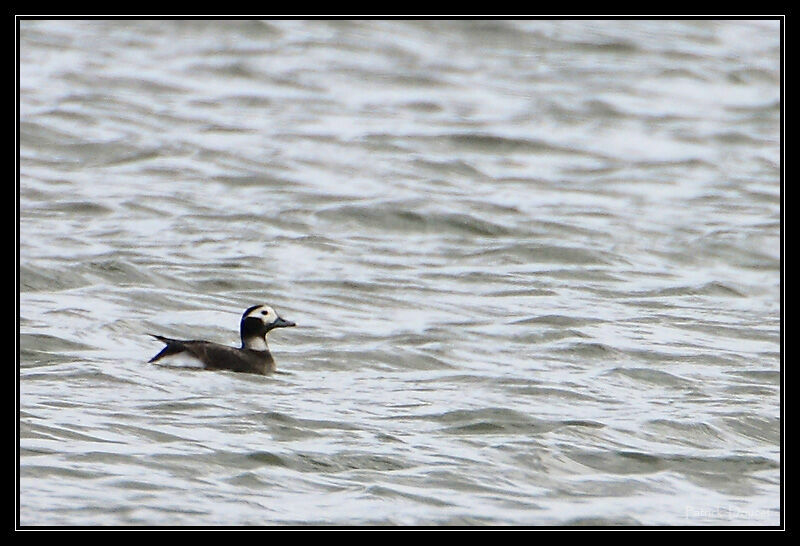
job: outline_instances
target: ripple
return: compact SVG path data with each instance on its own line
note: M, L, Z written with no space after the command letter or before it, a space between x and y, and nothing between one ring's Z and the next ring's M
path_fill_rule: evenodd
M329 208L318 213L318 217L337 223L350 222L367 229L374 229L407 233L448 233L491 237L505 235L509 233L508 229L498 224L468 214L454 213L432 213L418 212L414 210L404 210L403 206L392 206L385 204L373 204L360 206L348 205Z
M279 466L300 472L333 474L357 470L392 471L406 468L409 466L392 458L375 455L342 452L330 455L317 453L293 453L289 455L281 455L269 452L257 452L246 455L248 461L260 465Z
M617 375L632 379L637 382L654 385L685 389L693 387L695 382L664 371L647 368L615 368L608 373L612 375Z

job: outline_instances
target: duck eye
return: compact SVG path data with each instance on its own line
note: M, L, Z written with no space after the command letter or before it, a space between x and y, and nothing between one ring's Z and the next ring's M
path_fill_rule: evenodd
M261 311L261 315L264 316L268 315L268 312L266 311Z

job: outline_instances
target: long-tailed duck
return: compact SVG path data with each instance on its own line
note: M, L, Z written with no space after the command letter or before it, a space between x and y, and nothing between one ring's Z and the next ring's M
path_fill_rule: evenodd
M244 312L240 325L242 344L241 348L231 347L201 340L176 340L153 334L149 334L167 345L149 361L169 364L178 361L182 364L212 370L228 370L236 372L260 374L265 375L275 371L276 365L267 345L266 336L271 329L282 327L293 327L296 323L282 319L271 306L265 305L254 305Z

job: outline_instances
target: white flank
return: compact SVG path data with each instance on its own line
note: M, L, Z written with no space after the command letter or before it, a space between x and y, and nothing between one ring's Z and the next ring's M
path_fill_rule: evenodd
M201 369L205 367L203 363L189 353L184 351L176 354L163 357L152 364L162 365L170 367L195 368Z

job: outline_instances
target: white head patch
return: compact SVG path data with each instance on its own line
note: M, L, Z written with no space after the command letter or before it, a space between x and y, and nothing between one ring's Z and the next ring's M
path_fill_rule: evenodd
M259 319L265 324L270 324L276 320L277 320L278 316L275 310L271 307L267 305L261 305L250 312L246 317L254 317Z

